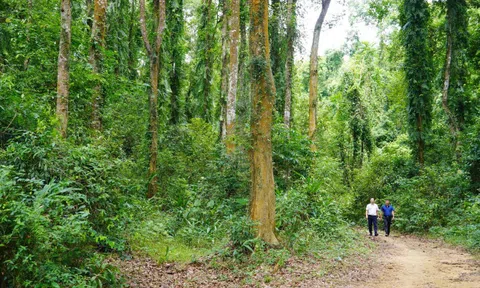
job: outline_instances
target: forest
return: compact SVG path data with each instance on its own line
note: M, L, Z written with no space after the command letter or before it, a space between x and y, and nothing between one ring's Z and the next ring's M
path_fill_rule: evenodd
M369 278L398 287L477 287L480 280L480 15L480 0L81 0L0 0L0 288L13 287L372 287ZM380 207L388 199L395 208L392 237L368 237L365 207L373 197ZM339 26L341 19L348 19L349 26L338 48L321 49L334 40L325 33ZM438 279L422 278L426 272L448 270L463 276L456 282L438 272ZM380 275L374 264L392 260L390 274ZM375 42L362 39L361 29L375 31ZM401 262L407 250L419 257L408 265Z

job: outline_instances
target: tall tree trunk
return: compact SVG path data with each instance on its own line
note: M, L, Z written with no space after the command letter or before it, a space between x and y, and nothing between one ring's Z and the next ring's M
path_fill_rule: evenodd
M285 86L284 123L287 128L290 128L291 122L292 91L292 79L294 59L294 45L296 29L296 0L288 0L287 5L287 49L286 53L285 76Z
M61 0L61 26L59 50L58 63L57 86L57 93L56 114L60 122L59 131L61 135L65 138L67 134L68 116L69 81L69 63L71 40L71 4L70 0Z
M315 26L310 57L310 64L309 87L309 137L313 140L315 134L316 128L317 107L318 97L318 50L319 44L320 34L324 20L328 10L331 0L322 0L321 6L321 12L318 18ZM311 147L314 149L314 146Z
M231 13L229 16L230 42L229 69L229 81L226 115L226 121L227 153L232 153L235 149L235 143L233 137L235 133L236 105L236 101L238 78L238 63L239 59L238 55L240 24L240 0L231 0Z
M183 9L184 5L184 0L173 0L167 3L167 26L170 32L169 44L167 49L170 56L170 61L168 70L170 74L169 79L171 91L170 96L170 124L175 125L179 123L181 114L180 107L180 99L182 95L182 87L184 56L186 52L184 48L184 13Z
M252 139L251 162L251 188L250 217L256 224L255 228L258 237L273 245L277 245L278 241L274 233L275 225L275 187L273 173L272 150L271 136L273 112L275 93L275 87L271 70L268 31L268 0L251 0L250 5L250 36L251 74L252 107L251 130Z
M229 19L229 14L231 13L231 9L229 9L230 4L231 4L229 0L223 0L222 9L222 62L220 96L221 113L220 120L220 135L223 141L226 139L227 131L227 101L229 85L229 54L230 50Z
M453 32L449 29L447 32L447 47L445 64L444 73L442 95L442 105L445 112L448 118L450 130L456 146L456 141L457 137L458 129L457 121L454 114L450 110L448 103L448 96L450 85L451 68L453 47L452 38L451 32Z
M129 78L131 79L135 79L137 74L135 66L136 63L134 47L135 25L135 11L136 1L132 0L131 7L130 23L129 27L128 38L128 64Z
M103 51L105 47L106 21L106 16L107 0L94 0L94 10L92 30L90 51L89 52L89 62L91 66L97 82L93 88L92 103L92 127L96 130L100 130L102 125L101 122L100 106L103 98L102 95L102 87L98 79L100 77L102 66Z
M248 13L249 13L248 0L240 0L240 35L239 60L239 76L237 94L237 102L236 121L237 125L245 126L249 122L250 118L250 109L251 103L250 94L249 71L249 65L248 61L249 57L247 33Z
M423 167L424 163L425 143L426 136L431 122L432 100L432 91L431 87L433 66L431 51L429 48L429 20L430 16L429 11L429 4L424 0L405 0L401 7L400 20L401 20L403 44L405 48L405 60L404 67L406 75L407 84L407 97L409 132L410 138L415 145L414 150L419 164Z
M446 16L446 54L445 58L444 71L442 95L442 106L446 114L453 142L453 149L456 153L457 159L461 158L460 148L458 149L460 144L458 135L462 129L464 123L465 103L465 91L463 91L463 86L466 81L465 52L465 48L468 42L468 27L467 4L466 0L446 0L446 7L447 11ZM453 105L453 111L450 109Z
M212 51L215 39L214 38L215 36L213 31L210 31L211 28L210 25L211 18L213 11L213 5L212 0L203 0L205 5L203 14L204 12L206 19L206 24L205 28L209 30L209 31L206 31L205 42L206 48L204 61L205 65L205 76L203 79L203 115L205 120L209 123L213 123L212 114L212 100L211 86L213 75L214 56Z
M160 61L160 49L162 42L165 25L165 0L155 0L154 5L155 26L153 48L149 39L146 26L145 7L145 0L140 0L140 24L141 32L144 43L150 62L150 86L149 109L150 115L149 128L149 132L151 136L149 165L148 174L149 181L148 186L147 197L150 198L156 194L158 182L157 168L158 146L158 80Z

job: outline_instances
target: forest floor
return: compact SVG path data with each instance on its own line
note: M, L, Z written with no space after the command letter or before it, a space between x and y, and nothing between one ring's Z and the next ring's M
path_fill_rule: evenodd
M353 254L343 259L333 259L322 261L315 257L291 257L282 265L261 265L246 273L241 265L211 265L208 260L189 264L168 263L160 264L147 258L135 257L130 260L111 259L112 264L117 265L128 280L128 284L132 287L307 287L400 287L404 288L413 287L443 288L448 287L480 287L480 262L478 258L457 247L450 246L442 241L422 238L414 236L394 235L388 237L382 236L369 238L365 235L366 240L376 243L369 254Z

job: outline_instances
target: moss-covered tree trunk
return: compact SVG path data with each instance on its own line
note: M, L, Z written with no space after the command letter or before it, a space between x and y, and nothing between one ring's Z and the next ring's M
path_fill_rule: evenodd
M240 25L240 0L231 0L231 11L229 17L229 40L230 44L229 51L229 82L226 107L226 141L227 153L232 153L235 149L234 135L235 133L236 101L238 78L238 66L239 58L238 51L239 47Z
M406 73L408 106L409 136L413 143L415 143L414 148L419 163L422 167L424 162L426 135L431 122L432 98L432 91L431 87L432 77L432 57L429 45L428 28L430 15L428 3L424 0L405 0L402 7L400 20L403 28L402 34L403 38L403 44L405 48L405 63L404 68Z
M313 140L316 129L317 106L318 98L318 50L319 44L320 34L324 20L328 10L331 0L321 0L321 12L319 16L315 25L313 38L311 51L310 56L310 65L309 72L310 70L309 81L309 129L308 136ZM314 146L311 147L314 149Z
M227 105L227 101L229 85L229 52L230 48L229 25L229 15L231 12L230 4L231 4L229 0L223 0L222 7L222 57L221 79L220 96L221 113L220 118L220 133L221 137L225 142L226 136L226 131Z
M167 23L166 25L170 31L169 47L167 48L171 59L169 70L170 75L169 79L171 91L170 96L170 124L175 125L179 123L182 115L181 112L181 100L183 88L184 69L184 59L186 52L184 47L185 27L184 4L184 0L176 0L174 1L167 2Z
M92 128L96 130L100 130L102 125L101 120L100 106L103 98L102 95L102 86L99 80L101 69L103 55L103 51L105 48L106 22L106 18L107 0L94 0L94 6L93 19L91 35L91 44L89 54L89 62L92 67L93 74L95 75L95 86L93 87L92 102Z
M71 4L70 0L61 0L61 28L58 61L57 88L56 111L57 118L59 119L59 127L58 129L62 137L66 137L67 133L68 119L68 109L69 87L69 63L71 40Z
M466 67L465 63L466 47L468 43L467 29L468 25L467 4L466 0L446 0L446 51L444 69L442 93L442 106L446 114L453 142L453 149L456 153L458 159L461 157L459 149L460 142L458 137L463 125L465 110L465 96L466 92L464 88L466 81Z
M294 45L296 30L296 0L288 0L287 5L287 49L286 53L285 76L285 89L284 112L284 123L287 128L290 128L291 122L292 91L292 78L294 62Z
M132 0L131 5L131 10L129 27L128 32L128 64L129 78L131 79L135 79L137 75L136 66L137 61L136 56L137 55L134 49L135 45L134 38L136 30L136 24L135 26L136 18L136 14L135 16L136 8L136 0Z
M155 30L153 34L154 38L153 47L151 44L148 36L146 24L145 0L140 0L140 25L143 41L149 57L150 65L150 85L149 108L150 119L149 122L149 132L151 137L148 176L149 181L148 186L147 197L150 198L156 194L157 190L157 167L158 145L158 80L160 61L160 48L162 43L163 33L165 26L165 0L157 0L154 2Z
M251 159L251 191L250 214L251 219L256 223L255 229L258 237L273 245L277 245L278 241L274 233L275 225L275 187L273 173L272 150L271 136L275 88L271 69L268 32L268 0L251 0L250 5L250 41L252 106L251 129L252 142Z
M248 0L240 0L240 33L239 56L239 69L238 76L239 76L237 88L236 122L237 126L245 127L248 122L249 122L251 113L250 106L251 101L250 97L249 66L249 59L247 27L249 20L249 13Z

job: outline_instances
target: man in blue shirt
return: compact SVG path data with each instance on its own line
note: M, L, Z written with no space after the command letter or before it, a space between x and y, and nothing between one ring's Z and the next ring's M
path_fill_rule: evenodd
M392 220L394 220L394 214L395 216L394 207L390 204L390 200L386 200L384 205L382 205L381 209L384 219L384 224L385 236L389 236L390 232L390 228Z

